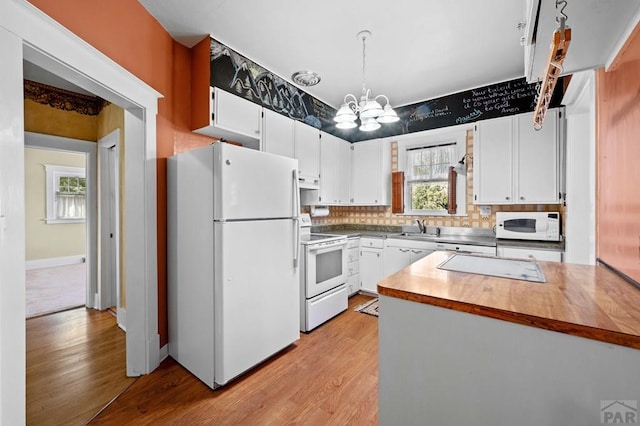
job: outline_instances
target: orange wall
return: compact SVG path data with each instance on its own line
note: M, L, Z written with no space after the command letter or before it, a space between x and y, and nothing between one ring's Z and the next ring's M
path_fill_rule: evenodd
M640 280L640 164L640 25L630 38L614 63L615 69L605 73L602 69L597 72L597 126L598 130L597 149L597 257L640 283Z
M163 95L158 104L157 129L158 239L158 301L160 345L166 344L168 336L166 294L167 283L166 262L166 159L184 145L197 146L209 143L211 139L190 132L190 68L191 54L190 49L174 41L156 20L135 0L88 1L84 0L28 0L34 5L138 77Z

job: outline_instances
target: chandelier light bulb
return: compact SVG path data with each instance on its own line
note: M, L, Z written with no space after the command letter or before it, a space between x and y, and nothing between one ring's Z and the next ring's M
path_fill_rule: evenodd
M384 95L370 96L370 90L366 88L365 74L366 68L366 40L371 37L371 32L367 30L363 30L357 34L357 38L362 40L362 94L359 101L353 94L347 94L344 99L344 103L337 112L333 120L337 123L335 128L344 129L349 129L358 126L355 122L359 117L360 123L359 130L368 132L376 130L380 128L380 123L384 124L398 122L399 118L397 114L390 105L388 98ZM382 98L386 100L384 110L377 98Z

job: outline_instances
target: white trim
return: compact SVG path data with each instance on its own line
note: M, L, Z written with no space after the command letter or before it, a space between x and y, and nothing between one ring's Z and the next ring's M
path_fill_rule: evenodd
M74 167L45 164L46 184L45 192L46 194L46 213L45 222L49 224L82 223L86 222L85 218L75 218L71 219L65 218L60 218L56 217L56 213L57 209L56 204L56 195L59 175L68 176L76 176L86 178L86 168L82 167ZM89 186L87 186L87 191L89 191ZM87 202L86 197L84 202Z
M640 7L635 13L635 14L629 22L627 26L622 33L619 39L615 43L613 48L605 63L605 71L609 71L609 69L614 62L627 40L631 35L636 27L640 22Z
M397 166L399 171L406 171L406 151L411 148L424 147L446 143L455 143L456 157L454 160L456 162L466 154L467 131L474 128L468 124L457 126L414 133L398 138ZM467 216L466 207L466 174L459 173L457 178L456 187L457 214L449 214L444 210L437 210L423 211L406 209L404 213L397 215L404 216L454 217L463 217ZM410 201L405 199L405 209L410 202ZM406 198L406 184L405 182L405 197Z
M85 263L86 259L86 255L74 255L72 256L68 256L52 258L30 260L25 262L25 269L29 270L52 267L69 265L74 264Z
M26 361L25 324L25 217L23 96L22 43L20 38L3 29L0 24L0 56L2 60L2 68L0 82L0 102L2 111L0 115L0 425L25 425L25 367ZM0 0L0 22L6 18L4 0Z
M125 109L125 125L134 132L125 131L126 183L126 212L127 232L125 239L128 315L127 350L127 375L135 376L153 371L159 363L159 347L157 299L156 192L156 127L157 101L162 95L58 23L25 0L0 0L0 29L7 29L2 34L0 49L5 66L0 91L10 88L9 101L22 93L22 78L16 80L15 73L21 71L24 58ZM24 287L18 284L24 281L24 226L19 226L24 220L24 178L8 181L12 201L16 194L22 198L12 202L7 217L7 238L20 256L10 263L8 258L2 261L3 276L14 277L22 275L22 280L15 280L11 286L0 285L0 302L2 309L0 333L3 344L0 353L0 402L1 420L9 424L24 423L25 366L24 361L25 348ZM2 102L8 109L3 115L16 120L7 124L0 117L0 145L6 140L23 150L23 126L22 105ZM22 156L13 149L2 149L2 158L8 153L12 161L21 161ZM130 260L129 255L141 250L144 254L141 264ZM131 120L139 123L135 128L126 125ZM4 309L5 306L22 306L21 309ZM21 43L21 49L15 49L16 42ZM17 228L22 235L14 235ZM9 392L17 397L9 398ZM0 189L0 196L6 192Z
M164 361L167 357L168 359L168 346L166 343L164 346L160 348L160 362Z
M121 234L120 227L120 196L120 181L119 177L120 167L120 129L116 129L98 140L98 248L99 256L98 291L101 295L101 306L97 309L104 309L114 305L120 309L120 238ZM109 177L112 172L114 174L113 178L114 192L113 206L111 206L112 201L108 192L111 183ZM104 219L105 213L110 214L112 207L115 212L113 227L109 217ZM111 289L109 285L102 285L103 281L110 282L115 279L115 288ZM108 164L112 154L115 158L115 165ZM105 166L114 168L109 170L102 170ZM114 270L112 270L110 260L113 260ZM113 154L107 152L112 148L114 149ZM117 322L121 322L119 317Z

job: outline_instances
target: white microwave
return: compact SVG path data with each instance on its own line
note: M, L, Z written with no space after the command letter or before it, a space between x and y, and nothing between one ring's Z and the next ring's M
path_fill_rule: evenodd
M514 239L527 240L550 241L560 241L560 214L557 212L496 212L496 237L500 239Z

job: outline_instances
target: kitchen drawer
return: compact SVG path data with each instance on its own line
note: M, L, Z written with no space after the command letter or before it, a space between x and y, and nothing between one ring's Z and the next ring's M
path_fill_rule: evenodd
M497 252L498 256L502 257L524 259L529 259L533 258L535 260L541 261L562 262L562 251L544 250L538 250L530 248L508 247L498 247Z
M349 248L347 251L347 261L348 263L355 262L359 262L359 249L360 248L357 247L353 248Z
M367 247L368 248L377 248L382 249L384 246L384 239L380 238L364 238L364 237L360 239L360 246L363 248Z
M359 261L357 262L349 263L347 266L347 272L349 277L359 274Z
M348 249L356 248L356 249L360 247L360 238L358 237L356 238L349 238L348 241L348 246L347 244Z

